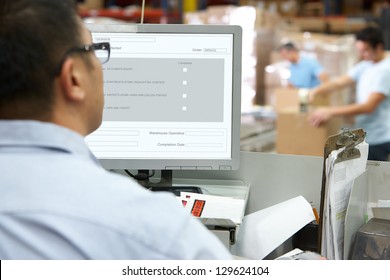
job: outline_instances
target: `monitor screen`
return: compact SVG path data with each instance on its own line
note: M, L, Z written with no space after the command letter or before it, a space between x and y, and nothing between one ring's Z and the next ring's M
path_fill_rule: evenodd
M105 102L102 125L98 130L86 137L86 143L106 169L188 170L228 170L237 169L239 164L240 136L241 60L241 48L242 32L239 26L184 25L164 24L121 24L101 25L88 25L94 42L111 42L111 59L103 66Z

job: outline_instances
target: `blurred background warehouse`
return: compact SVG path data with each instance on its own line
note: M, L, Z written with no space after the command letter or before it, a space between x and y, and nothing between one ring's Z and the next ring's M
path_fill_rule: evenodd
M390 50L390 1L378 0L323 0L315 1L293 0L242 0L238 1L174 0L145 0L146 6L143 19L143 23L210 24L240 25L243 29L242 90L241 97L242 103L241 150L250 151L322 156L324 144L327 137L337 133L341 127L350 127L354 120L343 118L335 119L320 128L311 127L307 122L307 115L315 106L328 106L345 104L354 101L354 88L346 90L338 94L315 100L302 112L300 105L300 89L289 87L287 80L290 75L286 62L279 56L278 47L285 42L293 42L303 55L317 59L331 79L344 73L359 60L354 47L354 33L367 26L380 26L385 36L385 49ZM135 1L121 0L79 0L79 12L86 22L120 22L139 23L141 19L141 10L142 0Z

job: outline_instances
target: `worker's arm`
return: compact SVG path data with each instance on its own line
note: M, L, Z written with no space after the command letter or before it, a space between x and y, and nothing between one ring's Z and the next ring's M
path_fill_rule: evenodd
M319 72L318 76L317 76L321 83L323 83L328 82L329 78L329 75L325 72L324 71L320 73Z
M312 101L314 99L312 98L316 95L326 94L339 89L344 88L348 86L352 86L355 82L352 78L347 75L344 75L337 78L328 81L321 84L317 87L311 90L310 93L310 97Z
M320 108L314 111L309 117L309 121L312 125L317 127L326 122L331 118L335 116L349 116L361 114L369 114L375 111L379 105L386 97L384 94L377 92L370 94L368 99L365 103L357 104L358 103L348 105L333 107L326 107Z

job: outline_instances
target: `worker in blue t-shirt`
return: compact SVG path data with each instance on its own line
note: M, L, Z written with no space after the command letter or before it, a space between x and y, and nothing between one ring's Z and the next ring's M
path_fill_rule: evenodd
M351 68L347 73L321 85L311 90L310 95L312 100L313 96L335 92L340 89L351 86L356 86L356 102L348 105L319 108L310 115L309 120L313 126L319 126L325 123L333 117L338 116L355 116L355 124L356 128L362 128L367 132L366 141L369 145L368 160L388 161L390 157L390 58L386 56L384 45L383 33L381 29L374 27L368 27L356 33L356 48L361 59L358 63Z
M301 88L313 88L319 85L323 81L327 80L327 75L324 70L324 69L317 60L313 58L300 55L299 51L293 43L286 43L279 48L280 55L283 59L288 61L291 63L289 67L290 72L289 83L292 87Z

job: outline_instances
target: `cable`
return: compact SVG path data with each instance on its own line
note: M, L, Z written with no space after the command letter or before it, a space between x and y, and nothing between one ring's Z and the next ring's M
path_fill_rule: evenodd
M143 181L148 179L154 176L155 174L155 170L152 170L151 174L143 173L139 173L135 175L130 172L129 170L125 169L124 170L127 175L128 173L128 175L136 180L141 180Z
M145 6L145 0L142 0L142 4L141 15L141 22L139 23L143 24L144 20L144 16Z

